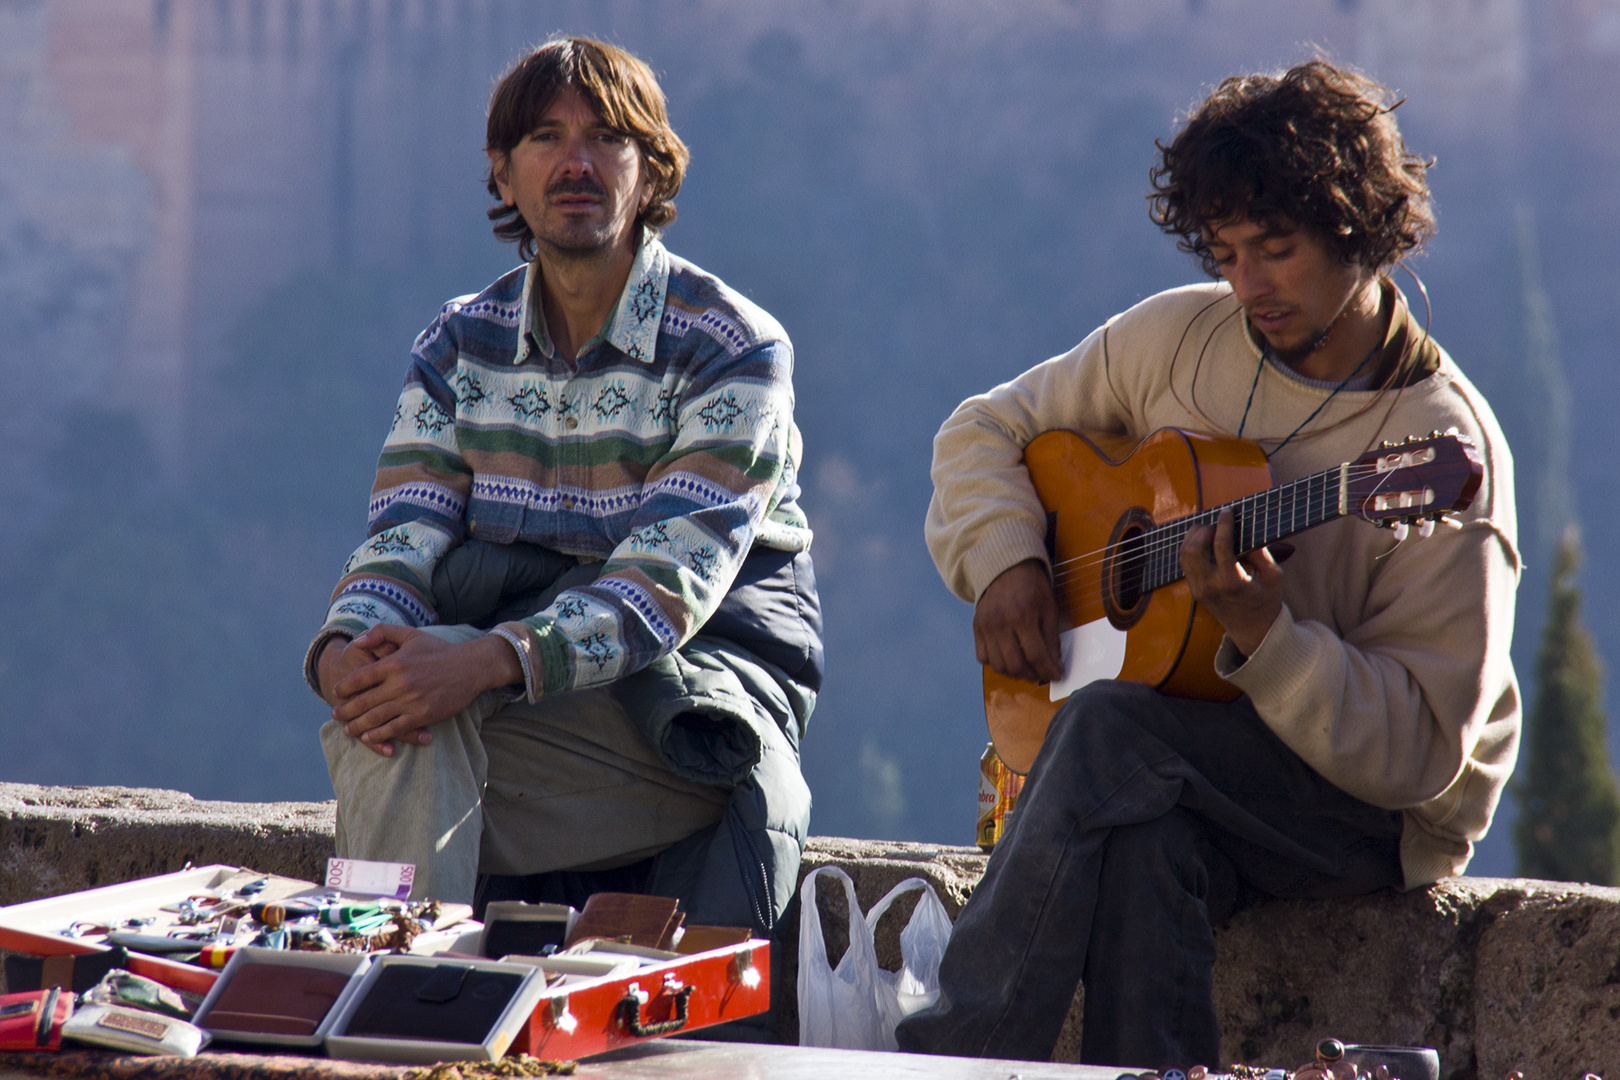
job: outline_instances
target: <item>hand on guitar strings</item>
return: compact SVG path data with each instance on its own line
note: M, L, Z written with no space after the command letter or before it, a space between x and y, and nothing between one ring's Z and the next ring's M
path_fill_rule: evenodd
M1030 682L1047 683L1062 677L1061 649L1058 635L1059 615L1049 571L1041 559L1027 559L1002 572L983 592L975 607L973 626L978 661L1001 674Z
M1234 550L1232 513L1222 511L1213 527L1203 525L1188 532L1180 550L1180 561L1193 598L1212 614L1240 652L1249 657L1258 649L1280 613L1282 572L1271 552L1264 547L1238 558ZM1291 546L1282 554L1284 558L1292 552Z

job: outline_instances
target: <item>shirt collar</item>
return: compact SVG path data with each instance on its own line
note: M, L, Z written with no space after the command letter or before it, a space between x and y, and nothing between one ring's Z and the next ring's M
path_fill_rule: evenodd
M579 350L582 357L604 339L630 358L646 363L653 363L658 330L664 313L670 267L669 257L655 230L643 229L643 238L614 312L603 329ZM521 364L535 351L548 358L554 356L539 297L542 275L537 257L530 263L523 292L519 323L522 334L513 364Z

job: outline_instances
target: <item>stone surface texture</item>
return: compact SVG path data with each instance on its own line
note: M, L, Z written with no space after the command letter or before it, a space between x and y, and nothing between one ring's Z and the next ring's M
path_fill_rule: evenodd
M1217 931L1216 1001L1223 1032L1222 1061L1290 1067L1304 1063L1316 1041L1329 1035L1351 1042L1428 1045L1439 1049L1446 1080L1502 1080L1510 1069L1522 1069L1528 1080L1576 1080L1588 1072L1620 1078L1620 890L1514 879L1459 878L1421 890L1331 901L1269 901L1247 908ZM122 788L62 788L0 783L0 906L208 863L226 863L317 880L332 848L333 803L206 803L179 792ZM802 872L835 865L850 875L864 910L909 876L926 879L954 918L982 874L987 858L974 848L813 837ZM798 901L784 918L774 977L783 991L776 1032L786 1042L797 1034ZM847 946L848 915L843 890L824 881L817 898L830 960L835 962ZM877 928L878 961L892 970L900 963L899 935L915 903L906 897ZM1054 1060L1078 1060L1081 997L1078 992Z
M1620 889L1519 880L1494 882L1499 887L1486 905L1491 915L1479 938L1474 989L1475 1047L1482 1076L1494 1078L1519 1068L1528 1076L1577 1077L1587 1072L1620 1077Z
M241 803L202 801L177 791L113 787L51 787L0 782L0 906L182 869L185 865L232 864L304 879L319 879L332 849L335 803Z

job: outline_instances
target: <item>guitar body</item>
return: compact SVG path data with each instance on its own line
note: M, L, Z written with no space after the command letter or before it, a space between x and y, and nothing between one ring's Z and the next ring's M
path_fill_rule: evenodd
M1025 465L1047 511L1061 632L1103 620L1124 634L1124 657L1116 678L1150 686L1170 695L1217 701L1233 700L1240 691L1214 674L1213 660L1224 633L1219 624L1193 601L1184 579L1138 596L1130 590L1129 575L1118 573L1118 557L1103 557L1105 549L1130 551L1129 538L1146 527L1171 521L1271 488L1274 480L1263 452L1254 443L1163 428L1140 440L1127 437L1055 431L1041 435L1026 447ZM998 755L1016 773L1028 772L1061 701L1053 701L1051 688L1001 675L984 668L985 713ZM1174 550L1160 550L1159 559L1180 559Z

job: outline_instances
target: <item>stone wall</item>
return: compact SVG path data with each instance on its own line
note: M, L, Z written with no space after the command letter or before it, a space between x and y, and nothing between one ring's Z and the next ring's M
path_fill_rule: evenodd
M1246 909L1217 932L1216 998L1223 1031L1223 1062L1296 1066L1316 1040L1329 1035L1348 1041L1431 1045L1439 1049L1447 1078L1498 1080L1517 1067L1531 1080L1578 1080L1586 1071L1620 1077L1620 890L1513 879L1461 878L1415 892L1333 901L1272 901ZM332 804L249 804L202 802L177 792L116 788L53 788L0 783L0 905L218 861L316 880L331 849ZM851 874L864 909L907 876L929 880L954 918L982 873L985 859L976 849L816 837L807 848L804 871L831 864ZM848 940L843 890L821 890L819 902L830 955L836 959ZM898 966L898 934L911 905L903 900L879 930L879 957L890 968ZM797 978L797 932L781 941L780 987L791 992ZM1056 1058L1077 1060L1079 995ZM783 996L778 1030L790 1039L797 1026L791 993Z
M317 881L332 850L335 803L240 803L201 801L176 791L113 787L52 787L0 783L0 906L182 869L187 864L233 864Z

